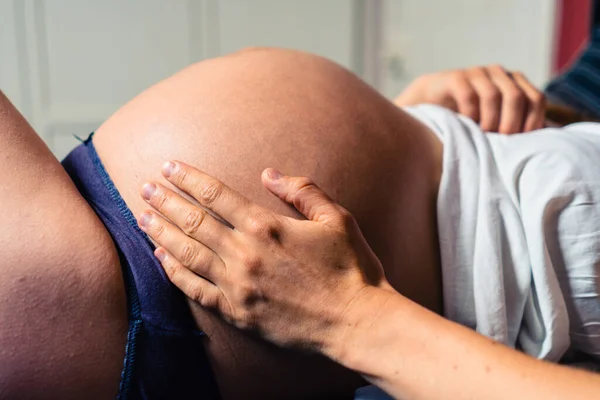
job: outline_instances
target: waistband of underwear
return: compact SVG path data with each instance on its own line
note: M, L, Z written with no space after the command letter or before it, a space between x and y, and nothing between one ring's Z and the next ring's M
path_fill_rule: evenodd
M149 239L138 226L135 218L108 174L94 146L93 133L63 160L63 165L82 195L94 210L112 237L119 255L126 292L129 324L118 399L138 398L140 386L156 386L161 379L170 385L176 381L182 395L186 398L204 388L208 398L218 398L218 391L215 387L211 368L199 342L204 335L196 326L183 294L172 285L153 254L154 247ZM188 373L175 373L178 371L160 371L164 366L137 365L144 359L143 363L161 360L158 364L173 364L170 370L181 365ZM148 378L155 382L149 384L139 383L141 369L150 376L160 373L162 377ZM183 376L192 374L195 381L185 382L168 376ZM149 335L154 337L151 348L144 349L143 343L147 342ZM163 344L156 348L158 339ZM172 393L177 392L177 388L172 388ZM153 354L149 359L148 350Z

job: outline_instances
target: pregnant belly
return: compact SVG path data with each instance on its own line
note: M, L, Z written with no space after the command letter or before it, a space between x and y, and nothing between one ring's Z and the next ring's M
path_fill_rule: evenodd
M187 162L220 179L258 204L288 216L298 217L297 213L266 192L260 183L260 172L267 167L275 167L288 174L310 176L334 198L355 215L368 241L387 268L386 272L397 289L422 304L436 310L440 302L434 205L429 177L427 140L420 141L418 131L425 129L347 71L318 57L283 50L255 50L195 65L150 89L124 107L98 130L95 139L96 148L115 184L135 215L147 208L138 191L146 181L160 179L160 166L171 158ZM307 355L280 349L234 329L210 313L192 304L191 308L199 325L208 335L206 349L224 398L352 398L353 390L363 382L357 375L317 355ZM410 140L398 133L398 126L417 132ZM417 152L410 148L416 144L424 146Z

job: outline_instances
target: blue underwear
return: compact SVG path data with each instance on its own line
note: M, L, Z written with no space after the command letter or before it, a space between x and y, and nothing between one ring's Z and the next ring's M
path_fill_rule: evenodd
M111 235L119 254L127 296L129 325L118 399L219 399L220 395L204 347L207 338L196 326L185 298L170 282L153 254L153 246L146 235L140 230L135 219L104 168L92 143L92 134L85 142L76 148L61 162L82 195L94 210Z

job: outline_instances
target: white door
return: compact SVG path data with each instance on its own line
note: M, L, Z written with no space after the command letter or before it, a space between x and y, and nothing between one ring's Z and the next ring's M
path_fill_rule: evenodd
M73 135L86 136L123 104L145 88L191 63L248 46L266 45L298 48L327 56L350 68L358 69L356 51L353 47L354 1L341 0L24 0L0 0L0 87L19 108L60 159L77 143Z
M382 15L383 37L381 90L390 97L397 95L409 82L420 74L448 69L499 63L510 69L523 71L537 86L543 85L550 76L552 53L555 34L555 0L384 0Z

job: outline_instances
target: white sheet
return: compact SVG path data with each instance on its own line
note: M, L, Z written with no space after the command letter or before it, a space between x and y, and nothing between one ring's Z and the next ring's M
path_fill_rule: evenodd
M600 263L600 124L576 124L562 129L550 128L531 133L511 136L485 133L471 120L437 106L423 105L406 110L431 128L444 143L443 175L438 198L438 221L443 273L444 307L445 316L507 345L518 348L535 357L556 361L570 348L600 357L600 303L598 294Z

